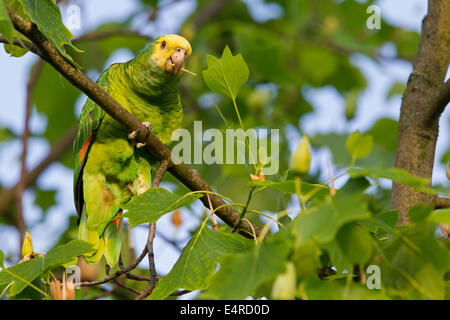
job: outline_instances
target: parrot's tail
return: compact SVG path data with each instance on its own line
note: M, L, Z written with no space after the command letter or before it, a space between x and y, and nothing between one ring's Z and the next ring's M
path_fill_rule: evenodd
M104 245L104 254L106 259L108 263L111 267L115 265L118 261L120 253L121 247L121 242L122 226L123 218L121 218L122 210L119 210L115 217L115 220L111 221L106 228L103 235Z
M119 211L116 215L116 219L110 222L105 229L104 233L100 236L97 230L91 230L86 227L87 217L85 212L85 205L83 208L79 226L78 235L79 239L90 243L93 245L93 249L92 253L83 255L88 264L97 264L104 254L108 264L112 267L116 265L120 254L121 244L122 222L124 218L121 218L122 210Z

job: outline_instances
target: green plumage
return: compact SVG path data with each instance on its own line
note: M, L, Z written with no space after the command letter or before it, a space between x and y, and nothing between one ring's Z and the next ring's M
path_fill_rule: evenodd
M96 263L104 255L111 266L115 265L119 257L122 220L121 215L121 207L133 197L146 191L151 185L151 158L145 148L137 149L134 142L127 139L128 132L89 98L83 108L80 119L78 134L74 143L75 164L74 179L75 203L79 217L79 238L93 244L96 251L90 256L84 256L89 263ZM152 132L165 143L169 142L173 130L181 126L182 116L182 108L178 92L178 84L179 76L165 71L152 60L158 39L136 57L127 63L115 64L102 73L96 84L101 87L126 109L142 122L151 122Z

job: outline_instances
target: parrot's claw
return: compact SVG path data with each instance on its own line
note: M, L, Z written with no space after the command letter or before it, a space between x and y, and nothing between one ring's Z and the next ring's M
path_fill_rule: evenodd
M139 127L137 130L133 131L127 135L129 140L135 140L140 130ZM144 122L142 123L150 132L152 128L152 125L148 122ZM141 148L143 146L142 144Z
M146 128L147 126L147 128L150 132L152 130L152 126L150 122L144 122L142 123Z
M139 131L139 128L138 130L132 131L132 132L128 134L128 139L130 140L134 140L136 137Z
M135 147L139 149L145 146L146 144L147 143L142 143L139 142L135 145L137 146Z

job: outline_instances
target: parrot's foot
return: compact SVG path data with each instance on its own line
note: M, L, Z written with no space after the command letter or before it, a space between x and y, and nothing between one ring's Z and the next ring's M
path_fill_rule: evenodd
M135 140L138 134L140 129L138 127L138 129L128 134L128 139L130 140ZM152 128L152 125L148 122L144 122L142 123L150 132ZM141 148L145 146L147 144L145 143L141 143L139 142L135 144L137 148Z

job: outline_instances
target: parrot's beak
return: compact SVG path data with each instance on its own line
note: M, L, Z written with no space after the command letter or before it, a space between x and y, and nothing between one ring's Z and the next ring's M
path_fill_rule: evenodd
M181 48L176 48L173 52L171 56L167 61L165 70L170 73L177 75L179 72L183 67L186 56L186 50L185 50Z

